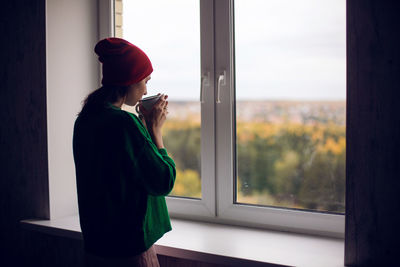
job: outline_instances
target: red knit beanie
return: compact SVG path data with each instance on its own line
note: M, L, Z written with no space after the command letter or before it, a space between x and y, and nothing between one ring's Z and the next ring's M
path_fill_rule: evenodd
M153 70L152 65L148 57L141 49L125 40L120 38L107 38L98 42L95 47L95 53L99 56L99 60L102 64L103 75L102 82L103 85L112 85L127 86L139 82L151 74Z

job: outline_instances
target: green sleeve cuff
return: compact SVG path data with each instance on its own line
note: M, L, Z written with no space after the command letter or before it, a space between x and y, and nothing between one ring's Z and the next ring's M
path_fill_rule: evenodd
M158 149L158 150L160 154L163 158L163 160L173 167L175 168L175 162L173 160L168 154L167 150L165 148L162 148Z
M158 150L162 156L168 156L167 150L165 148L162 148L158 149Z

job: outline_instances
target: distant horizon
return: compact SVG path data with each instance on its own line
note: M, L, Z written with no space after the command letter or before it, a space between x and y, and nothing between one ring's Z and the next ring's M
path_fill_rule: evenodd
M345 99L290 99L280 98L282 99L274 98L269 98L259 99L261 98L254 99L250 98L246 99L241 98L243 99L236 99L236 102L256 101L259 102L265 101L276 102L344 102L347 100ZM200 100L196 99L180 99L174 98L169 96L168 101L171 102L200 102Z

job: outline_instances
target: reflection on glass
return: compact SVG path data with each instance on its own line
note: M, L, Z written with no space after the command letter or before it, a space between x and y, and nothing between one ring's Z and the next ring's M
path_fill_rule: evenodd
M123 38L143 49L152 61L154 71L148 84L148 95L163 93L168 94L169 108L169 113L163 129L164 143L167 150L176 163L177 171L177 176L174 188L170 195L197 198L201 198L200 149L200 105L199 101L200 69L200 36L199 3L193 0L176 0L172 1L154 0L143 1L135 0L123 1ZM134 112L135 110L124 105L124 109Z
M293 0L236 0L235 5L235 47L236 77L236 153L237 157L236 202L250 204L341 213L345 211L345 63L345 0L314 1L310 0L297 1Z

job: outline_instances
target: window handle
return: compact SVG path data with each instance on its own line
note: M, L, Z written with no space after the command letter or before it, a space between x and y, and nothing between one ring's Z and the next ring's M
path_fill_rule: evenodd
M207 72L201 76L201 80L200 93L200 102L203 103L204 103L204 102L203 89L204 91L203 87L208 86L209 86L209 82L210 74L211 73Z
M218 76L217 93L217 98L216 103L221 103L220 98L220 94L221 86L225 86L226 84L226 72L224 69L223 73L222 73Z

